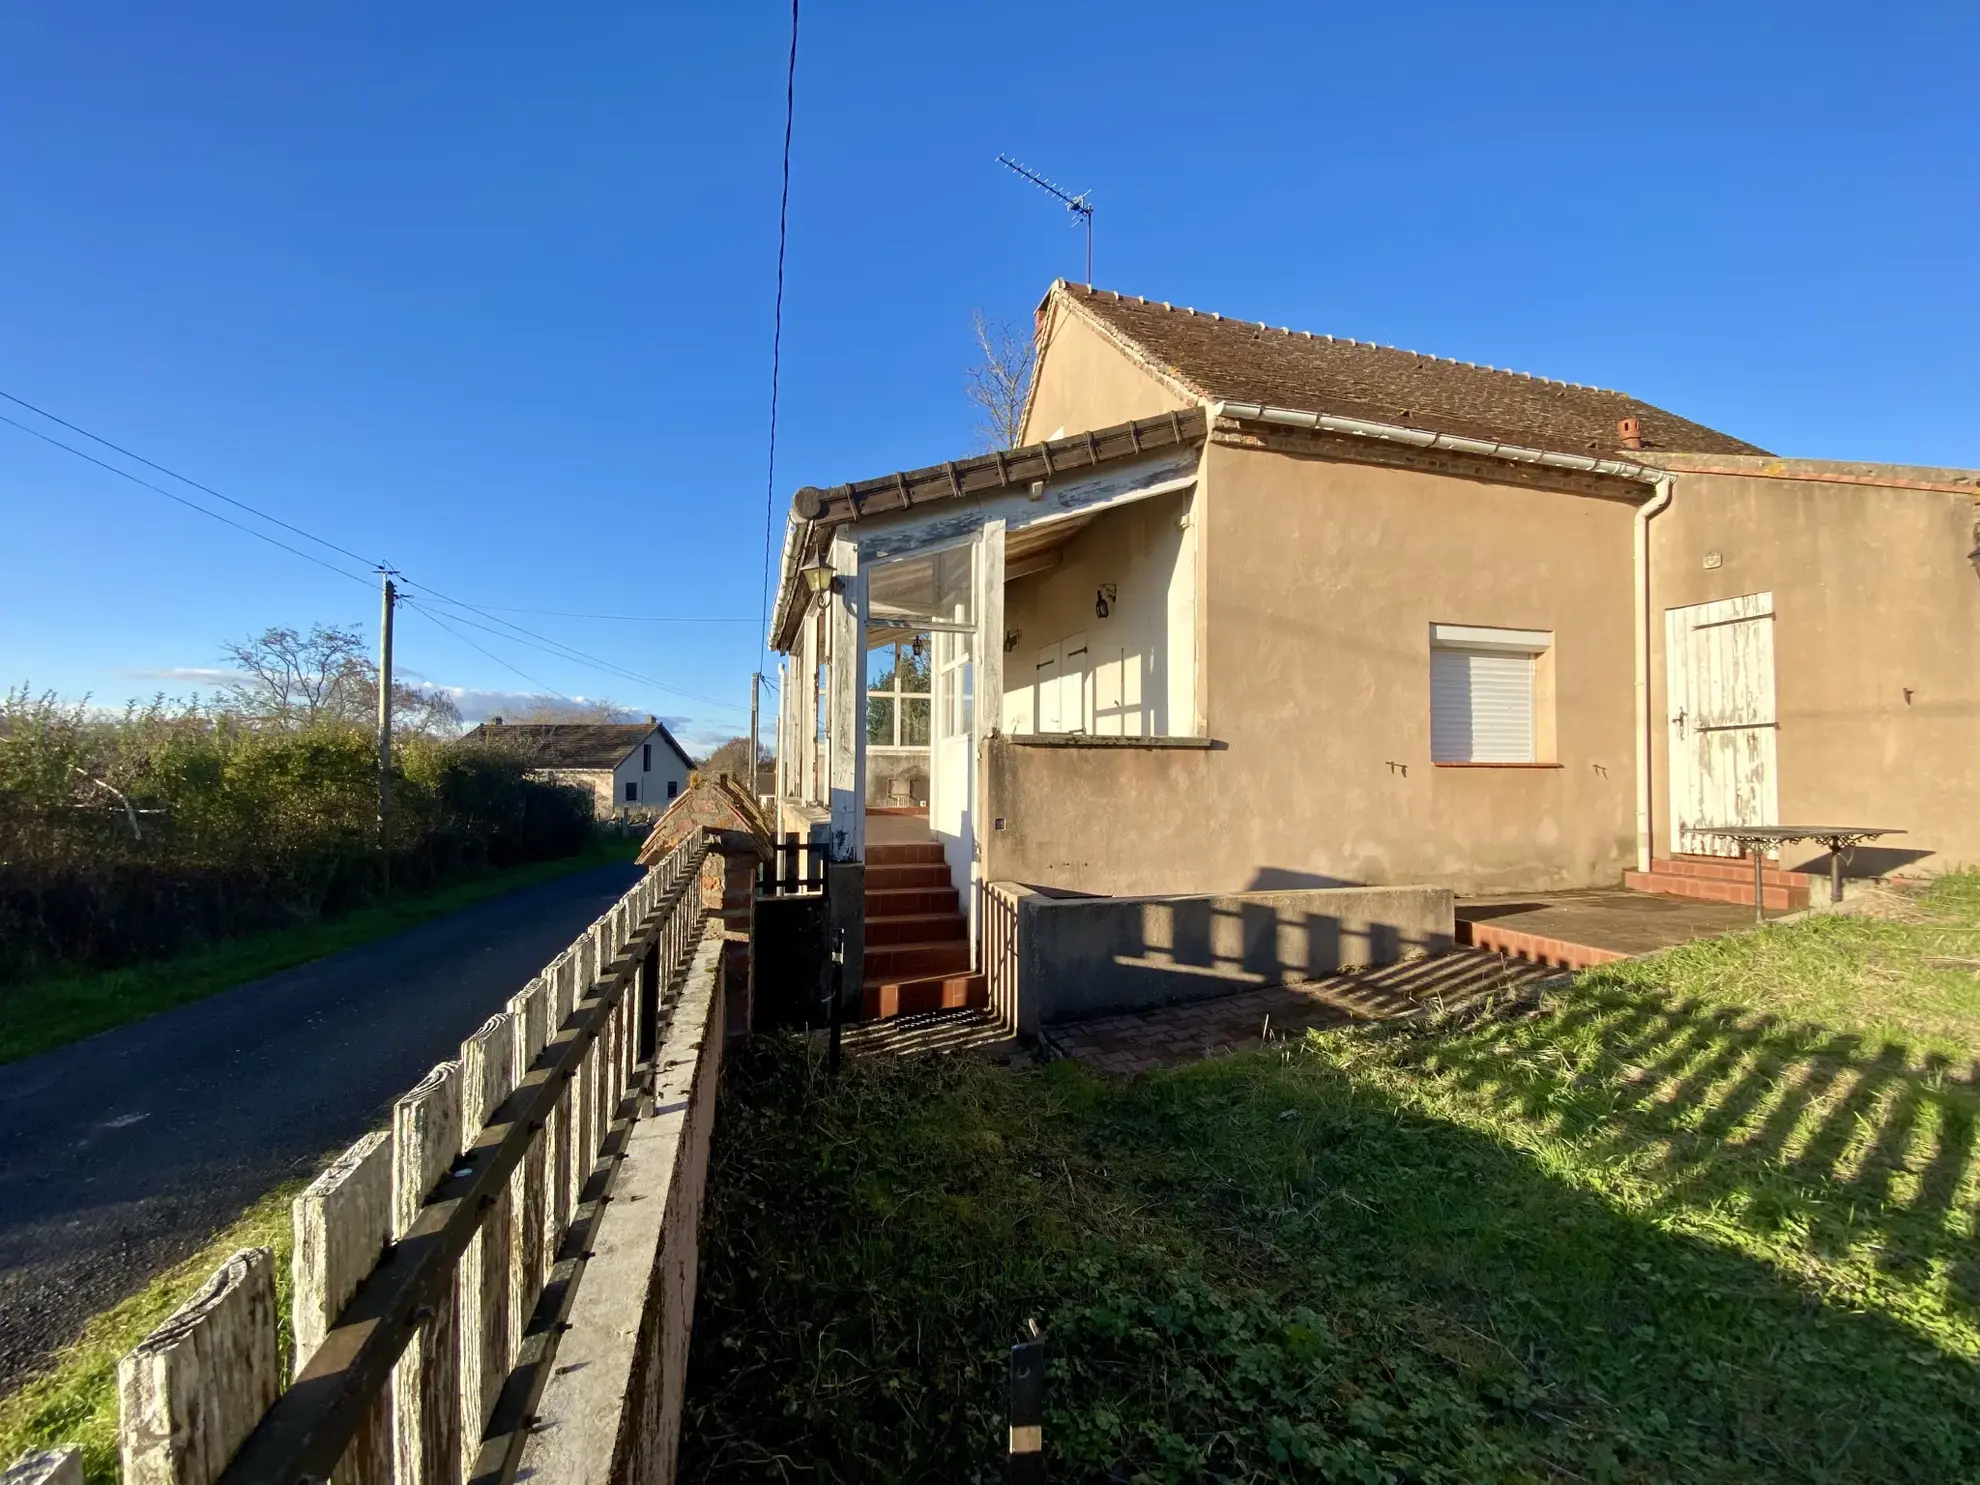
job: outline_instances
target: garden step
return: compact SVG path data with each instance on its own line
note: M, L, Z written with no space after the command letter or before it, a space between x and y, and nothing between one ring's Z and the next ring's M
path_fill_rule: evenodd
M1747 879L1743 882L1679 873L1629 871L1624 874L1624 886L1633 890L1731 904L1751 906L1753 902L1753 887L1749 868ZM1762 894L1764 908L1782 911L1804 908L1810 904L1810 891L1805 882L1790 886L1780 882L1768 883L1763 879Z
M970 969L970 945L963 937L943 940L867 945L864 954L864 978L869 981L898 980L965 972Z
M867 918L956 913L959 909L960 895L952 885L874 890L870 886L864 895Z
M956 911L893 916L878 916L873 913L870 902L864 928L864 941L870 951L874 946L921 943L963 939L966 935L967 921Z
M868 980L862 988L863 1019L872 1020L945 1009L988 1006L987 979L981 972L948 975L934 975L898 980Z
M1752 878L1751 858L1679 856L1670 858L1653 858L1650 871L1655 874L1692 876L1705 879L1742 882L1750 885ZM1826 879L1825 875L1788 871L1767 863L1763 868L1763 882L1772 886L1809 886Z
M939 860L929 863L867 865L865 883L868 892L921 887L953 887L949 869L945 862Z
M899 842L884 844L869 844L866 849L866 863L868 867L918 864L944 863L945 859L940 842L932 839L921 842Z

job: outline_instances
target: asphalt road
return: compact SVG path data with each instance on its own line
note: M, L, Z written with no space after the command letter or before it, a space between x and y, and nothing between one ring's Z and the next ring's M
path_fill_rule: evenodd
M638 878L630 864L592 868L487 901L412 929L0 1069L0 1393L7 1391L90 1315L142 1287L151 1276L194 1251L276 1182L314 1169L320 1159L388 1121L391 1102L436 1063L457 1054L458 1044Z

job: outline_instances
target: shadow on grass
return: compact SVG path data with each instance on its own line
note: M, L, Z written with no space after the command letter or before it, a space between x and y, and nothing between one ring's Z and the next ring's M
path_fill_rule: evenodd
M1116 1083L1063 1063L1028 1073L975 1065L854 1061L834 1088L794 1045L747 1050L726 1073L684 1424L682 1477L712 1481L1002 1479L1005 1353L1026 1317L1039 1317L1053 1347L1046 1442L1054 1479L1958 1479L1980 1470L1980 1381L1968 1328L1945 1312L1943 1272L1970 1194L1971 1093L1885 1055L1624 998L1529 1023L1409 1038L1345 1036ZM1748 1131L1792 1097L1812 1111L1769 1147L1686 1128L1670 1099ZM1842 1153L1917 1143L1934 1123L1947 1130L1908 1192ZM1783 1195L1829 1182L1878 1213L1830 1229ZM1822 1130L1871 1106L1892 1111L1865 1134L1823 1142ZM1754 1046L1790 1064L1773 1089L1747 1083ZM1888 1243L1913 1256L1893 1272L1852 1256ZM1604 1054L1612 1037L1643 1062Z

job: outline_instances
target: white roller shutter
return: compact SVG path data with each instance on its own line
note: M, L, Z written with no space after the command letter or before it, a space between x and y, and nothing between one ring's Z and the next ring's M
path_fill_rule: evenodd
M1431 743L1434 762L1529 763L1535 761L1533 709L1534 656L1530 654L1434 647L1431 652Z

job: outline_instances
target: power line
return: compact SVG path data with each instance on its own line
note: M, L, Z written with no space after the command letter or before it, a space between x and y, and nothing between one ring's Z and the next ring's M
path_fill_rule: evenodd
M369 581L320 558L234 520L220 513L146 480L4 414L0 414L0 421L108 471L233 528L369 588ZM280 526L287 523L275 522Z
M210 518L368 588L371 581L357 575L141 477L1 412L0 421L118 476ZM615 665L496 616L486 610L440 592L429 585L414 582L401 576L403 581L445 602L474 612L542 643L531 646L561 659L574 661L690 699L731 711L743 710L731 704L681 688ZM354 560L384 570L362 556L202 484L2 390L1 397L161 473ZM447 630L518 675L525 674L451 629ZM528 644L527 640L480 625L472 625L511 642ZM638 621L632 616L607 616L623 622ZM703 622L748 622L744 620L703 620ZM423 610L428 618L440 621L430 610ZM689 618L679 622L697 622Z
M746 617L691 615L667 616L609 614L546 610L514 606L487 604L478 606L487 611L619 622L741 624L756 623Z
M398 601L405 606L413 609L451 635L529 683L566 701L574 699L524 672L452 627L427 608L400 594Z
M373 560L352 551L179 473L1 389L0 397L154 470L245 511L261 519L369 567L379 566Z
M742 711L733 704L682 688L600 658L498 617L464 601L453 598L428 585L404 579L405 586L414 587L443 602L478 615L506 628L493 628L486 624L479 624L458 614L453 615L459 622L509 642L540 650L561 659L587 665L600 671L726 710Z
M798 44L799 0L791 0L791 36L787 71L786 118L783 146L775 304L773 319L773 348L763 553L763 571L760 593L759 633L767 633L775 491L775 459L781 347L781 313L784 294L791 148L794 119L794 89Z

